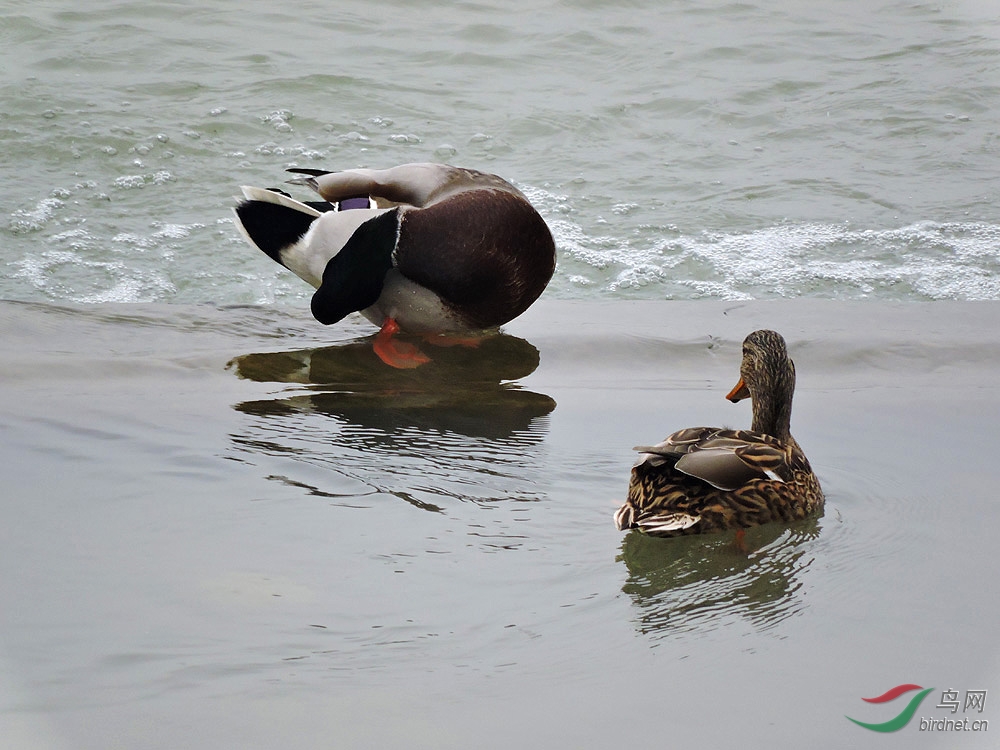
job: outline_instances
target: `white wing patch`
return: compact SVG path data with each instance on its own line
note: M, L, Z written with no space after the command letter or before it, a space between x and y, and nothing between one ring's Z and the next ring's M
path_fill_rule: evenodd
M323 274L329 261L336 256L363 223L385 212L385 209L354 209L340 212L331 211L321 213L298 242L285 248L280 251L282 263L290 270L302 279L317 289L322 283Z
M679 531L690 527L700 521L700 516L693 515L681 512L676 512L672 513L656 515L648 518L640 519L637 524L643 531L654 534L660 532Z

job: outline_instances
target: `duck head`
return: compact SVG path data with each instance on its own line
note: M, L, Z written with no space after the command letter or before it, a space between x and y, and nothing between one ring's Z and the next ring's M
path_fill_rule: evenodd
M771 330L757 330L748 335L743 343L743 355L740 371L740 380L726 397L734 403L748 397L752 399L753 417L752 430L783 440L790 439L790 415L795 386L795 370L793 361L789 358L785 341L781 335Z

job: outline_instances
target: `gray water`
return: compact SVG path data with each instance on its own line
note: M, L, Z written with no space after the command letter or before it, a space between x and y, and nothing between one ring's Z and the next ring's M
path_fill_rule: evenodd
M512 747L995 747L991 732L920 732L920 717L948 718L941 692L997 688L996 440L999 331L1000 19L995 3L383 3L247 3L7 3L0 30L0 745L19 748ZM432 159L497 172L522 187L552 226L560 255L556 276L542 301L480 349L435 349L432 364L411 372L388 371L372 359L369 325L356 317L325 329L308 315L309 289L236 237L228 212L240 184L276 186L287 166L378 167ZM801 524L751 529L742 553L731 536L663 541L615 531L610 517L625 491L633 447L690 424L748 424L749 408L723 400L736 377L742 336L763 325L785 333L800 375L792 426L827 489L826 513ZM885 736L856 727L844 715L874 723L896 716L906 698L879 707L860 700L910 681L934 690L905 729ZM996 718L992 691L983 712L957 711L956 717Z
M0 134L5 178L0 185L4 267L0 298L27 300L302 303L308 291L252 253L232 232L227 209L240 184L276 185L289 165L336 169L432 160L495 171L521 185L550 223L560 246L559 268L550 294L574 298L738 299L806 296L845 299L1000 299L998 177L1000 173L1000 22L993 2L698 3L693 2L337 3L278 4L250 0L236 5L184 3L12 4L0 31Z
M986 748L995 745L988 732L921 734L916 720L895 735L876 735L845 720L886 721L901 709L861 701L907 681L936 689L920 715L948 719L936 705L945 690L991 690L997 681L996 442L989 437L1000 418L995 382L1000 346L982 343L981 327L1000 327L1000 308L984 303L885 304L809 301L599 303L543 300L482 351L442 350L426 368L400 372L375 365L365 322L337 327L337 339L291 312L262 307L0 303L0 419L4 467L0 560L0 734L16 748L605 747L669 742L687 746ZM634 444L657 439L677 425L747 423L750 410L722 398L734 381L743 330L781 324L800 371L793 430L816 467L829 499L821 518L751 529L742 553L731 534L662 541L615 531L611 517L624 492ZM674 321L676 332L637 328L636 319ZM984 712L970 718L996 718L991 691Z

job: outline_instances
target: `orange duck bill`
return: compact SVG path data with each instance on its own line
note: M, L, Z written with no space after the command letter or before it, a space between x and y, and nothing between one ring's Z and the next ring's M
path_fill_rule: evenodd
M742 377L741 377L739 381L727 395L726 398L732 402L735 403L743 399L750 397L750 392Z

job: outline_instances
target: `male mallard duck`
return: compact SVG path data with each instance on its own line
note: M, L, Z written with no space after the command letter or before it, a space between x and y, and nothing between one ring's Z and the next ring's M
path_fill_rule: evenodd
M796 372L782 336L772 330L758 330L748 335L744 341L740 380L726 397L734 403L748 396L752 399L753 419L751 430L698 427L677 431L655 446L638 446L643 454L632 469L628 498L614 516L618 530L637 528L652 535L661 536L706 533L731 528L742 528L774 521L789 521L803 518L821 508L825 497L804 453L790 433L790 418Z
M310 186L324 201L300 202L277 190L242 187L244 199L234 208L238 230L251 243L317 289L310 307L319 322L332 325L356 310L381 328L374 349L385 362L398 367L415 367L428 359L414 347L392 341L392 334L401 329L412 333L469 335L496 328L523 313L541 294L555 270L555 245L547 225L521 192L498 176L441 164L406 164L385 170L357 169L335 172L299 169L288 170L304 175L289 182Z

